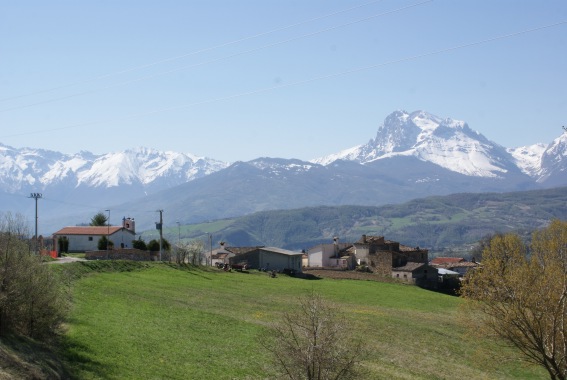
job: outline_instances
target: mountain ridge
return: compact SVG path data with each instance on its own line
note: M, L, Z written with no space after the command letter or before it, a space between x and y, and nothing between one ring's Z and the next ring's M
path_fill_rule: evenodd
M32 207L22 194L37 192L48 193L54 202L44 197L43 216L50 224L71 224L83 222L96 211L111 209L129 216L166 209L172 219L182 222L192 222L237 216L270 209L284 209L322 205L363 205L376 206L407 201L414 198L463 192L503 192L554 187L567 185L567 135L563 134L547 145L541 143L519 148L506 148L491 141L462 121L438 117L424 111L396 111L387 116L374 137L367 142L331 155L308 161L293 159L262 157L246 162L238 161L231 164L187 153L165 152L143 147L99 155L84 151L71 155L39 149L26 148L18 149L0 144L0 200L4 206L3 211L17 211L31 217ZM86 209L79 216L79 208Z

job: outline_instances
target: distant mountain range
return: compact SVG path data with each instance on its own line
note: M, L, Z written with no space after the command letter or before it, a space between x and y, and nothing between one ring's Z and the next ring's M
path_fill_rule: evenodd
M244 216L207 223L194 224L182 230L181 237L185 240L199 240L216 245L221 241L233 246L250 246L263 245L280 247L292 250L308 249L318 244L332 242L336 237L342 242L355 242L363 234L381 236L410 245L429 248L431 254L450 255L470 255L471 251L480 240L492 234L513 232L528 240L534 230L546 227L552 219L567 219L567 186L558 188L504 193L464 193L420 198L394 205L374 206L319 206L285 210L263 211ZM177 225L164 230L164 236L170 241L176 241L178 237ZM156 230L144 232L144 239L148 241L159 236Z
M187 223L249 214L256 211L326 205L362 205L375 206L401 202L420 197L465 192L501 192L553 187L567 185L567 135L563 134L547 145L539 143L527 147L506 148L492 142L462 121L440 118L423 111L412 112L396 111L387 117L369 142L310 162L275 158L260 158L247 162L226 163L214 159L173 152L164 152L143 148L99 155L86 152L69 155L51 151L27 148L17 149L0 144L0 211L20 212L30 218L34 204L27 198L31 192L43 192L41 231L49 233L64 225L87 222L94 213L106 209L113 210L114 224L124 216L138 217L138 227L153 225L155 210L164 209L166 221Z

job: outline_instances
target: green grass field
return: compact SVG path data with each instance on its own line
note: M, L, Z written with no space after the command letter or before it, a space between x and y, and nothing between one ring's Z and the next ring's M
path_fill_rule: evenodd
M476 379L547 378L547 374L536 368L527 366L513 357L513 352L487 340L477 340L469 337L459 322L460 299L411 286L371 281L339 280L309 280L280 276L274 279L254 270L249 273L225 272L214 269L180 268L164 264L105 262L70 263L64 270L81 276L73 283L73 308L64 341L63 356L72 374L81 379L263 379L270 378L268 357L259 344L258 337L269 322L279 318L281 313L297 305L297 298L314 290L342 310L344 328L363 335L369 352L362 364L370 379L442 379L463 378Z

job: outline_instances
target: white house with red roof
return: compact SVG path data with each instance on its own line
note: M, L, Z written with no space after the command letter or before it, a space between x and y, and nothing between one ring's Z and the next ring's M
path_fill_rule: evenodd
M71 226L63 228L53 234L55 241L59 241L60 238L66 238L68 242L68 252L82 252L98 250L98 242L101 237L105 237L109 240L113 242L115 248L131 248L133 239L135 241L135 221L131 218L123 218L122 226Z

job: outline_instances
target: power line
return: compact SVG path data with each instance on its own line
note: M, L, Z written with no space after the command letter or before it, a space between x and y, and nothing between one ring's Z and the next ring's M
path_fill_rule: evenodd
M421 2L402 7L366 17L346 23L327 28L295 37L272 43L255 48L243 51L226 56L213 59L193 64L181 66L176 68L126 81L117 83L97 89L85 91L60 97L23 105L13 107L0 110L0 113L26 108L81 96L95 93L113 88L138 82L169 74L188 69L202 66L222 61L243 55L248 54L294 41L310 37L370 20L375 18L384 16L416 7L432 2L434 0L426 0Z
M42 199L49 202L78 207L95 210L100 210L107 209L109 205L101 206L96 206L91 204L81 203L69 202L56 199L48 197L43 197ZM112 210L120 211L127 214L134 211L137 213L155 213L155 210L141 210L137 209L133 210L129 210L124 208L113 207Z
M227 96L200 101L183 105L167 107L152 111L136 114L128 115L123 117L99 121L94 121L70 125L62 127L49 129L32 131L9 135L0 136L1 139L42 133L58 131L108 123L138 118L164 112L217 102L229 100L241 97L248 96L282 88L302 85L318 81L325 80L391 65L415 60L431 56L467 48L514 37L524 34L536 32L545 29L567 24L567 20L555 23L525 30L497 36L482 40L428 52L394 60L388 61L373 65L355 68L350 70L340 72L316 77L304 80L262 88Z
M198 50L173 57L163 59L149 63L94 77L82 81L74 82L55 87L24 94L14 96L0 99L0 102L17 99L40 94L51 92L62 89L96 81L110 77L119 75L155 66L160 64L177 60L190 56L214 50L219 48L228 46L288 29L330 17L374 4L384 0L377 0L365 3L309 19L285 26L241 38Z

